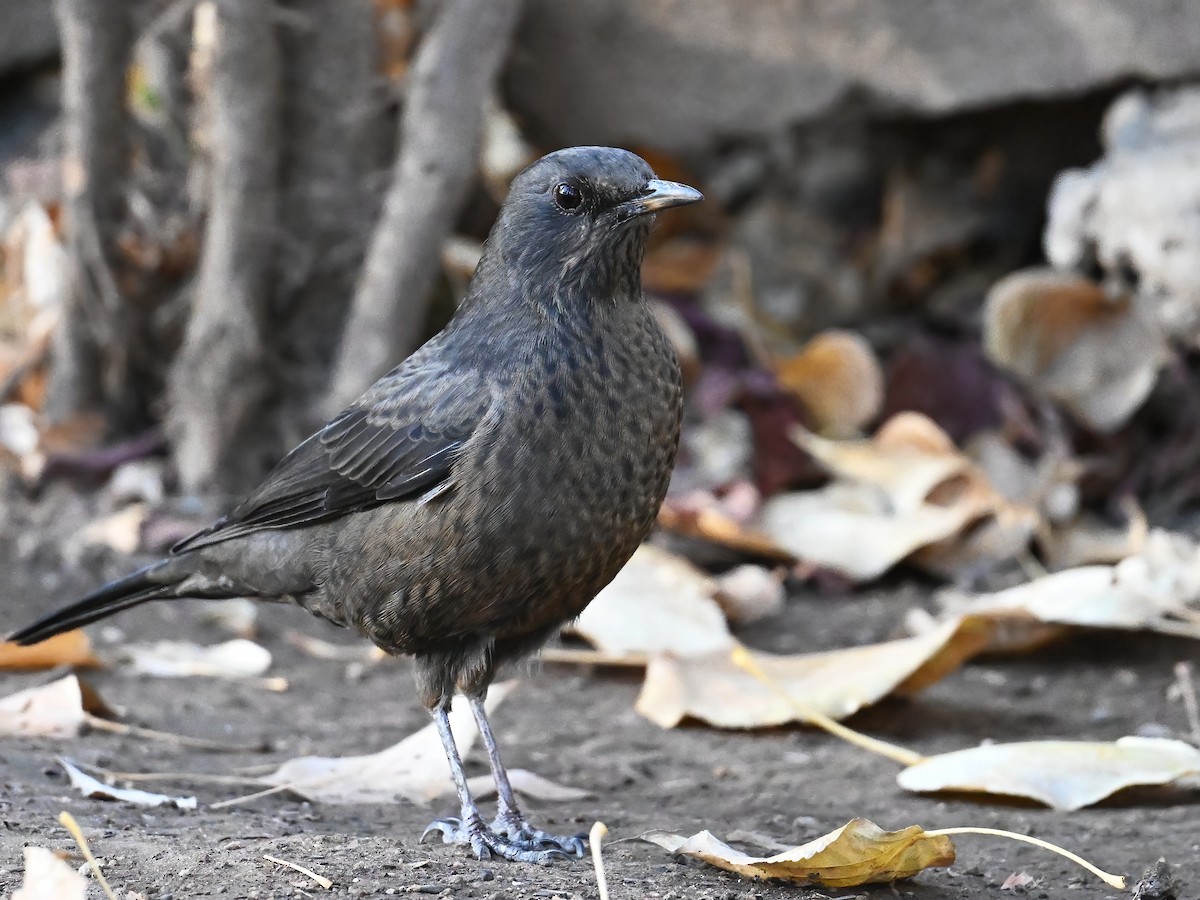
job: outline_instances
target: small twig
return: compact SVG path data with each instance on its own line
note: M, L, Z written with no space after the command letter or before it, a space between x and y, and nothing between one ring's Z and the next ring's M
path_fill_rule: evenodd
M57 820L66 828L78 845L93 873L109 900L117 900L116 896L106 879L85 838L77 822L69 812L62 810Z
M608 830L604 823L597 821L589 831L589 843L593 859L599 896L600 900L609 900L606 877L601 850L602 839L608 834Z
M264 854L263 858L273 863L284 866L308 877L324 889L328 890L332 888L333 882L329 879L323 876L317 874L311 870L301 865L278 858L269 854Z
M148 773L120 772L109 770L97 765L79 762L75 764L80 768L93 772L109 784L120 782L137 783L167 781L176 781L236 785L261 785L261 779L245 775L228 775L212 773L171 772L165 773Z
M1200 746L1200 704L1197 700L1197 694L1192 679L1192 664L1182 661L1175 664L1174 670L1179 692L1183 702L1194 745Z
M290 783L283 785L277 785L258 792L208 804L209 810L225 808L253 801L260 798L289 790L293 787Z
M1098 877L1111 887L1122 890L1126 889L1126 881L1124 877L1105 872L1086 860L1063 848L1040 839L1018 833L983 827L955 827L924 832L926 837L949 836L960 834L976 834L1003 837L1037 846L1065 857Z
M85 712L85 721L91 728L125 736L138 737L166 742L197 749L224 752L263 752L264 748L262 744L252 745L236 745L166 732L111 721Z
M734 663L787 701L804 720L853 745L888 758L905 766L911 766L923 762L926 758L912 750L860 733L834 720L820 711L809 707L794 698L762 669L746 647L739 645L730 654Z

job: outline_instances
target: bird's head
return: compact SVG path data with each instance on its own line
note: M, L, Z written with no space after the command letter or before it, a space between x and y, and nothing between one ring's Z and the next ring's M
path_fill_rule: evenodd
M588 290L618 292L627 287L636 291L645 242L656 211L702 200L701 192L682 184L660 180L645 161L629 151L605 147L575 147L548 154L529 166L514 179L489 243L510 269L514 268L546 283L585 286Z

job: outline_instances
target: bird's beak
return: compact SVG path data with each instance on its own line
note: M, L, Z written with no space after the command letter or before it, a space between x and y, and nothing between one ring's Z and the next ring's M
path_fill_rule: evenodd
M642 215L673 207L694 203L703 199L703 195L695 189L684 184L656 179L651 179L640 197L625 202L618 207L619 217L623 221Z

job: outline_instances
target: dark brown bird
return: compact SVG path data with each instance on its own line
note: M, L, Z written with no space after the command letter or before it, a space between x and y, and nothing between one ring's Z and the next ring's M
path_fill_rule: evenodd
M517 807L482 703L498 665L535 650L612 579L650 530L667 488L679 438L682 388L675 354L641 295L640 266L654 211L701 200L699 191L659 179L640 157L619 149L588 147L552 152L516 177L463 303L447 327L283 460L261 486L222 520L176 545L169 557L109 585L11 636L27 645L142 603L163 599L241 597L294 602L319 616L358 631L390 654L414 654L418 694L438 726L460 801L462 817L433 823L445 841L470 845L477 856L539 862L568 853L583 855L581 837L555 837L528 826ZM465 694L481 731L498 791L498 816L485 825L469 792L447 717L454 692Z

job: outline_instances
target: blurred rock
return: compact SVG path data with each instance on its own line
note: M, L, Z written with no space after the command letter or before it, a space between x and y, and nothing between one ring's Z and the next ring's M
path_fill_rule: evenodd
M56 55L59 47L58 35L51 2L32 2L28 0L0 0L0 75L16 70L23 69L47 60Z
M1200 171L1200 87L1161 91L1151 95L1139 90L1127 93L1112 105L1102 126L1106 156L1089 168L1064 171L1056 181L1049 203L1049 218L1044 241L1047 258L1058 268L1088 271L1098 267L1108 279L1150 301L1165 332L1200 346Z
M1189 5L1168 0L1030 0L1016 13L1008 0L980 0L967 4L949 0L850 0L826 5L803 0L582 0L528 0L509 65L506 88L510 104L533 138L547 146L586 143L645 144L678 152L702 148L729 137L764 135L823 116L850 98L874 110L938 115L1021 100L1075 95L1125 79L1180 78L1200 71L1200 36Z

